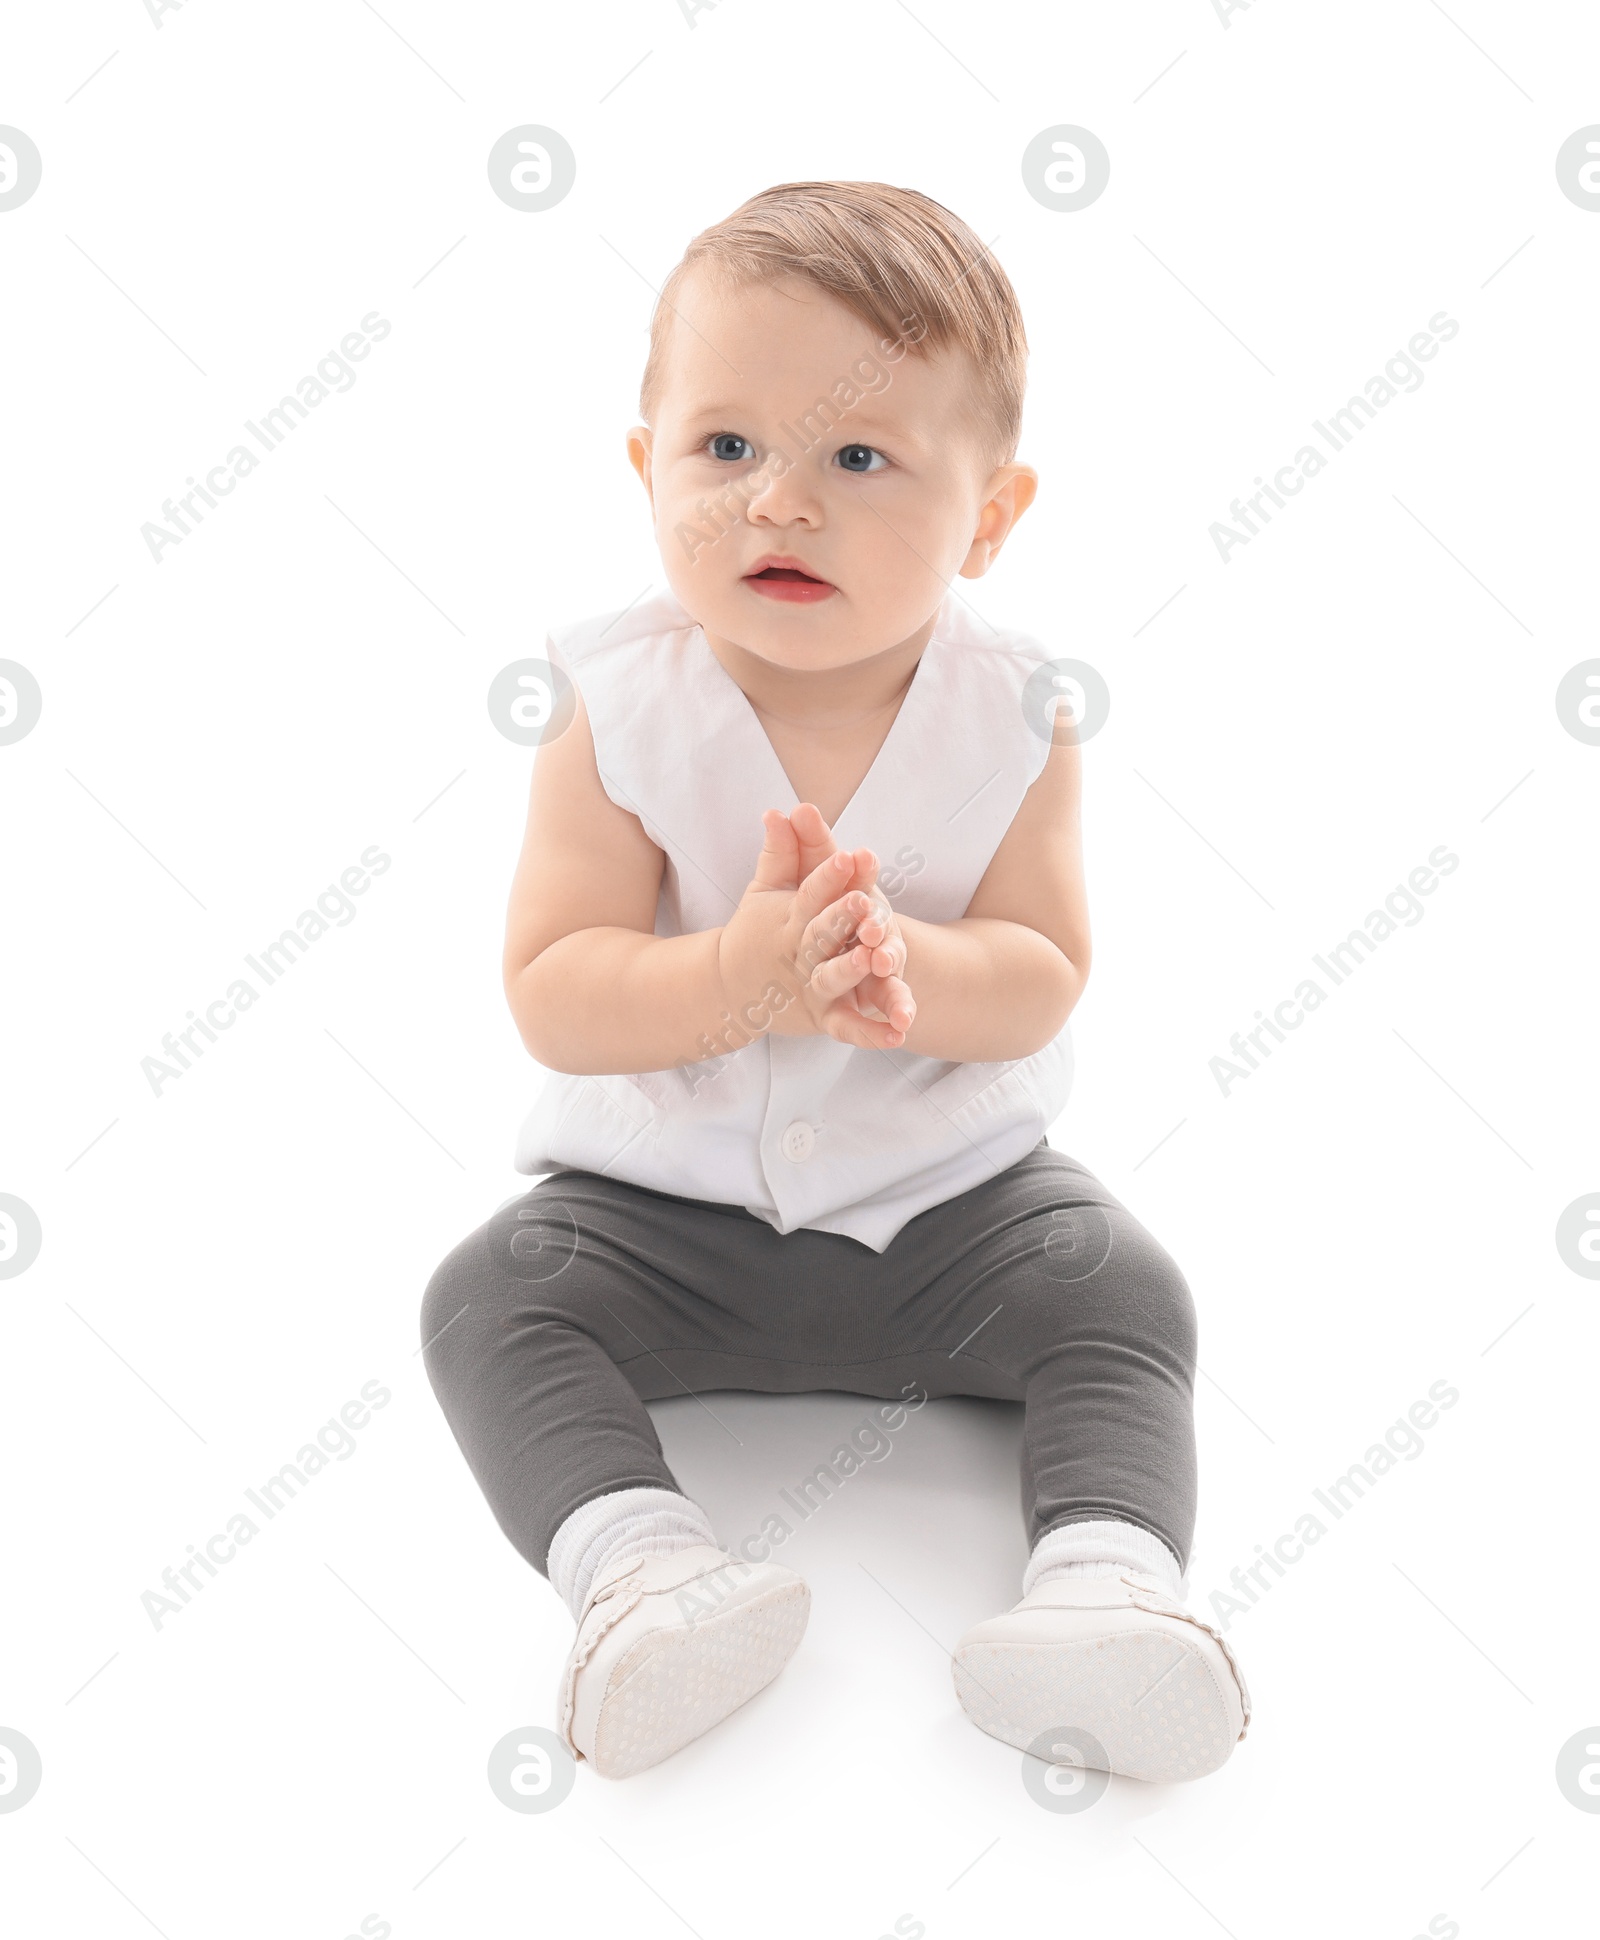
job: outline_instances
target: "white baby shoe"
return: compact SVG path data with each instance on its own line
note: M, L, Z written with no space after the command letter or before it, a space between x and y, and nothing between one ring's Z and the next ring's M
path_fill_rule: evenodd
M977 1625L958 1642L952 1662L956 1692L968 1716L983 1730L1013 1745L1029 1748L1053 1728L1074 1727L1102 1747L1105 1759L1083 1754L1089 1766L1155 1783L1199 1778L1222 1766L1249 1726L1250 1700L1243 1678L1222 1634L1177 1603L1153 1574L1130 1568L1102 1577L1058 1577L1040 1584L1009 1612Z
M560 1733L573 1751L606 1777L623 1777L650 1768L714 1726L776 1678L801 1640L809 1615L810 1589L795 1572L771 1562L748 1564L707 1543L667 1555L634 1557L600 1573L585 1602L558 1695Z

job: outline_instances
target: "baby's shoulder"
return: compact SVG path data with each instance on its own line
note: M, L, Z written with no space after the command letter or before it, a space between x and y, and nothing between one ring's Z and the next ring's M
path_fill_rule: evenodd
M645 644L687 634L695 624L669 589L634 601L621 609L613 609L553 626L548 637L556 659L572 668L608 655L626 658Z
M1059 652L1023 627L987 620L951 594L941 609L935 635L980 682L1002 671L1025 680L1041 664L1059 658Z

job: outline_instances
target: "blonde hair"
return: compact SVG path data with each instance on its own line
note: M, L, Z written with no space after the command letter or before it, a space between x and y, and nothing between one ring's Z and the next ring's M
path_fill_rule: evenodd
M986 461L993 467L1012 461L1019 442L1028 348L1018 299L1003 269L964 221L919 191L873 182L792 182L767 188L694 238L663 284L651 321L650 346L640 389L640 415L648 425L663 384L677 289L691 269L703 267L729 284L765 284L788 274L803 279L836 299L884 338L904 343L918 355L954 349L968 354L976 377L971 418Z

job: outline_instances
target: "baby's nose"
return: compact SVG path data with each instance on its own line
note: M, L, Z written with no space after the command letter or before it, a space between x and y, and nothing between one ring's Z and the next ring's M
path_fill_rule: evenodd
M820 508L816 492L803 475L803 468L797 464L778 474L770 465L764 465L748 482L744 495L747 515L758 513L768 521L780 524L801 520L813 525L820 521Z

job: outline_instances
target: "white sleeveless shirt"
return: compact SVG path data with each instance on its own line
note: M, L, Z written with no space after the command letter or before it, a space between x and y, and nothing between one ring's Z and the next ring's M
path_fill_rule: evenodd
M785 1234L801 1226L847 1235L881 1253L909 1219L993 1176L1035 1147L1066 1103L1073 1072L1068 1027L1038 1052L1019 1060L975 1063L842 1044L828 1036L758 1036L738 1049L672 1069L598 1077L551 1072L517 1139L514 1166L525 1174L582 1169L675 1195L741 1205ZM552 633L548 657L580 690L591 726L599 775L608 797L635 816L666 858L654 928L659 937L717 928L731 919L756 868L765 808L792 809L799 801L757 715L677 598L667 591L620 614L603 614ZM949 593L878 757L833 828L839 848L871 847L880 858L879 885L898 913L935 924L961 918L1050 748L1024 717L1022 687L1050 651L1017 632L996 633ZM914 952L906 980L916 990Z

